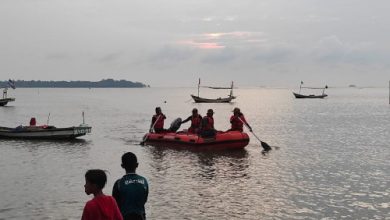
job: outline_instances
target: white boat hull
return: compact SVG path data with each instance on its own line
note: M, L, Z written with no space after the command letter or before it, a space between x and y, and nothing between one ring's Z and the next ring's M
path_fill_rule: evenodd
M22 127L12 128L0 127L0 138L29 139L73 139L87 134L91 132L91 127L80 126L76 127L60 128L47 127L49 128L29 127Z

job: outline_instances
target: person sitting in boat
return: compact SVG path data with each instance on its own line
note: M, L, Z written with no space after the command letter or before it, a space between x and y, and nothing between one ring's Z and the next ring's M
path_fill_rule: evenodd
M243 132L243 127L244 123L246 124L250 131L251 132L252 132L252 128L251 127L246 120L244 116L241 112L239 108L235 107L233 111L233 114L230 119L231 127L232 128L227 131L238 131Z
M36 126L36 119L37 118L33 117L30 119L29 126Z
M200 131L199 133L201 137L213 137L216 135L216 131L214 127L214 123L213 114L214 113L212 109L208 109L207 114L206 116L202 118L201 124Z
M156 107L155 111L156 113L152 118L151 124L150 127L150 132L153 132L153 128L155 132L156 133L160 133L165 131L164 126L164 121L166 118L166 117L162 112L162 111L160 107Z
M202 117L199 113L198 115L198 111L195 107L192 111L192 115L188 117L188 118L181 122L181 124L185 123L191 120L191 125L189 129L188 128L188 133L190 133L197 134L201 125Z

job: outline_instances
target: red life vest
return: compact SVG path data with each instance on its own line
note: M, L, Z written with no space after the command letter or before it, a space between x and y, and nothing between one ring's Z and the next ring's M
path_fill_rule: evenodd
M230 121L231 125L231 129L229 130L234 130L241 131L242 133L243 129L243 122L247 122L246 121L243 115L242 114L239 116L234 116L236 115L231 116Z
M196 129L200 127L202 118L201 117L200 115L196 115L198 116L193 117L195 116L192 116L191 121L191 128Z
M204 124L202 128L203 131L212 130L214 129L214 122L213 118L209 116L206 116L202 119L207 121L208 122Z
M161 114L157 115L154 115L152 119L152 121L154 125L154 129L163 129L164 125L165 115Z
M30 126L36 126L36 119L34 117L30 119L30 124L29 122Z

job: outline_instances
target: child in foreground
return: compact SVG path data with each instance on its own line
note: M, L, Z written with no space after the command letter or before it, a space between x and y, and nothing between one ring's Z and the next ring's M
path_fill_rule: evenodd
M147 180L143 177L135 173L138 166L137 158L135 154L131 152L128 152L122 155L122 162L121 166L125 169L126 173L122 178L117 180L114 185L112 194L115 199L116 200L122 214L124 220L146 220L145 208L145 204L147 200L149 192L149 188Z
M115 200L112 196L108 196L104 194L102 190L107 182L107 178L105 172L99 169L93 169L87 171L85 175L85 193L88 195L93 194L94 198L86 203L83 212L81 220L123 220L122 216Z

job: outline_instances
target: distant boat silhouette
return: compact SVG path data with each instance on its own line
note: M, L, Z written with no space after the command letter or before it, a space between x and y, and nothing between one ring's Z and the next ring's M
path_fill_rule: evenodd
M292 92L294 93L292 94L296 97L295 98L299 99L306 98L324 98L328 96L328 95L324 93L325 89L329 88L328 87L327 84L324 88L310 87L302 87L303 83L303 81L301 81L299 92L299 93ZM314 94L307 95L301 94L301 90L302 88L309 89L322 89L322 94L318 95L314 95Z
M3 89L3 96L0 100L0 106L4 106L8 104L8 102L12 102L15 101L15 98L8 98L7 95L8 89L7 87Z
M229 93L228 97L222 98L220 97L215 99L205 98L199 96L200 83L200 79L199 77L198 88L198 94L197 96L193 95L191 95L192 99L197 103L229 103L234 99L237 97L233 96L233 82L231 83L231 87L213 87L207 86L204 88L217 89L230 89L230 95Z

